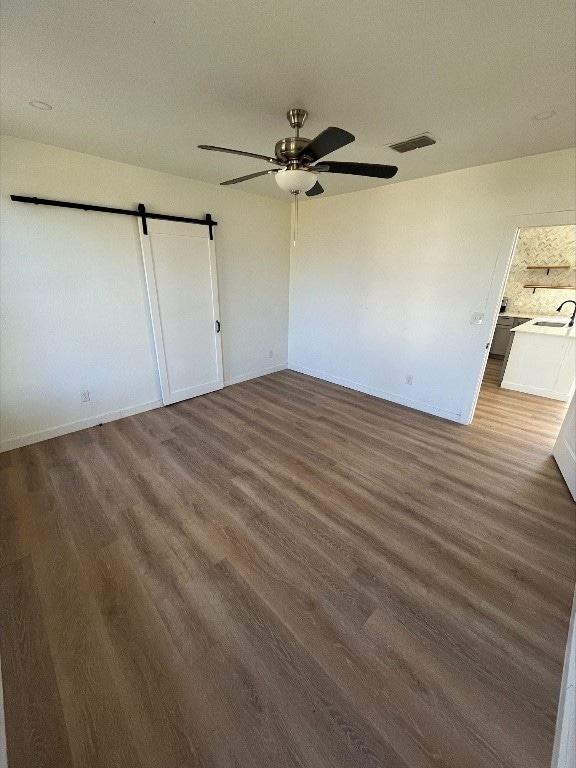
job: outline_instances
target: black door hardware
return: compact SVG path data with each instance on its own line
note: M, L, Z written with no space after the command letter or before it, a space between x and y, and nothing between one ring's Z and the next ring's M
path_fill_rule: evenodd
M147 212L142 202L138 206L138 210L123 209L79 203L16 195L10 195L11 199L16 202L30 203L32 204L59 207L114 214L126 215L141 218L143 229L143 233L147 235L147 226L146 219L153 219L184 222L208 226L209 230L209 239L213 240L213 227L217 225L217 222L213 220L210 214L206 214L205 219L199 219Z

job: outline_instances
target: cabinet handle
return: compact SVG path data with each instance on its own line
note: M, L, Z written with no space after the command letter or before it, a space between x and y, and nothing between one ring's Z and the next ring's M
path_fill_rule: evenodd
M221 327L220 321L218 320L216 320L215 323L216 333L220 333Z

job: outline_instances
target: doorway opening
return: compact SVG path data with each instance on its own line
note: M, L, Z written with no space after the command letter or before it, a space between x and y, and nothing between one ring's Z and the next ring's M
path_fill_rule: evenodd
M502 314L504 296L510 299L506 293L508 279L516 251L516 247L519 235L522 229L536 228L569 227L574 233L576 226L576 211L572 210L525 214L513 217L505 223L501 237L499 250L493 273L492 281L486 305L486 317L488 321L487 334L484 338L484 354L479 363L471 372L472 384L469 395L462 404L461 423L470 424L473 419L484 378L491 345L497 324ZM539 294L538 289L523 289L524 281L521 289L527 291L526 296ZM576 272L569 271L571 283L573 286ZM562 291L552 290L548 294L556 296ZM504 358L502 356L499 370L495 375L500 375ZM512 305L508 303L505 311L512 313ZM550 273L543 269L543 274L548 278ZM526 276L539 271L526 271ZM567 315L568 306L562 308ZM527 285L533 278L525 280ZM521 312L516 312L519 317L523 316ZM559 317L554 309L554 317ZM496 366L492 365L490 369L494 370ZM572 299L576 290L573 289ZM555 308L561 305L559 301ZM528 309L528 314L533 310Z
M511 439L519 424L528 431L538 422L538 440L548 457L552 452L573 495L575 470L574 445L565 421L574 421L574 405L570 406L576 385L576 334L574 324L576 309L576 232L574 224L546 224L516 227L513 236L513 244L501 285L495 321L485 357L474 419L481 420L498 413L503 433L508 423ZM572 459L567 464L569 477L562 466L557 452Z
M503 387L568 402L574 390L574 365L570 365L570 353L565 361L569 376L562 381L554 380L555 356L565 353L565 344L546 345L552 335L558 337L566 333L566 326L576 306L576 273L576 259L575 228L571 225L556 225L518 228L517 234L499 311L489 348L488 358L492 372L497 371L497 377ZM531 370L527 359L523 370L508 368L512 347L518 333L531 332L534 328L538 330L536 338L543 337L540 351L534 350L533 366L536 370ZM541 370L546 359L549 367L548 371Z

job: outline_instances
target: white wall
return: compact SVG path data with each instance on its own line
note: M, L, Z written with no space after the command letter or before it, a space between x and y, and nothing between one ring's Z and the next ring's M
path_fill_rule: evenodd
M554 745L551 766L555 768L576 768L576 592L575 590L572 606L572 611L567 640L559 702Z
M225 380L232 383L287 364L289 211L287 203L5 136L2 140L1 215L1 338L3 363L0 373L2 416L1 448L5 449L159 404L160 396L135 219L11 203L10 192L132 208L141 201L151 210L195 217L210 212L219 223L216 232ZM349 195L306 201L301 205L298 241L292 252L290 292L290 367L457 420L472 399L491 324L469 325L470 313L485 311L505 273L494 275L503 236L513 218L525 213L574 209L574 154L562 151L392 185ZM80 404L79 392L89 388L92 402ZM412 387L404 383L407 373L413 376Z
M149 210L199 218L209 211L218 223L215 234L218 267L225 382L239 381L286 365L287 353L290 212L288 203L5 136L1 143L1 342L0 399L2 414L0 448L6 449L158 405L160 394L136 222L133 218L13 203L10 193L130 208L142 201ZM80 403L80 391L89 389L92 402Z
M505 278L506 260L501 258L503 232L509 231L510 219L527 213L565 210L575 208L574 152L566 150L394 184L377 189L304 202L300 207L299 234L291 259L289 367L457 421L466 419L491 330L489 316L482 325L470 325L471 313L495 310L499 287ZM406 375L413 375L413 385L406 384ZM512 247L513 231L507 249Z

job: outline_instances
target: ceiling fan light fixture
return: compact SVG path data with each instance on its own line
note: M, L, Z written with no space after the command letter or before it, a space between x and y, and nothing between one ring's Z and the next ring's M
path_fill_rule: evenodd
M309 191L316 183L318 175L311 171L302 169L284 169L275 173L274 176L279 187L285 191L293 193L300 193Z

